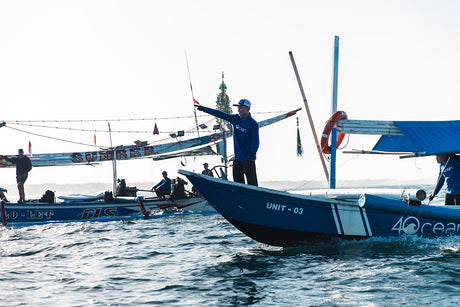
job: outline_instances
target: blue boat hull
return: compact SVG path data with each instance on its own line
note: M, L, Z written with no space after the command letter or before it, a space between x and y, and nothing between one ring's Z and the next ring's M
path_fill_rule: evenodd
M127 199L120 198L108 201L101 199L89 201L67 201L56 203L4 203L6 221L8 226L32 224L36 224L57 221L69 221L96 220L100 221L107 220L115 220L122 217L135 216L142 216L142 211L140 206L136 199ZM209 213L215 211L203 197L189 197L187 198L171 200L149 199L144 199L143 204L147 212L173 209L177 209L188 212L200 212Z
M338 240L348 240L363 239L375 236L389 237L394 236L417 235L429 237L456 235L460 234L460 225L453 221L425 218L367 208L359 205L357 201L343 201L313 197L246 185L214 178L181 170L180 173L188 177L190 181L221 215L242 232L261 243L278 246L288 246L301 245L306 243L327 242Z

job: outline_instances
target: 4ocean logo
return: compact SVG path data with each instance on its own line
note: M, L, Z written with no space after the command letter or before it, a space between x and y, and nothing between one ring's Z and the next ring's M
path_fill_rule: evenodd
M460 224L452 223L446 223L438 222L434 223L428 222L421 223L419 219L415 217L410 216L408 217L401 217L394 225L391 230L396 231L400 234L404 234L411 235L417 234L427 236L452 235L460 233Z

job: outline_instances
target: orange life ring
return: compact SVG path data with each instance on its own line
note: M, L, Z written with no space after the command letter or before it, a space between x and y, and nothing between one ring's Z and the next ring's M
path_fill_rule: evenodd
M333 128L337 123L340 120L344 119L348 119L347 114L343 111L337 111L330 117L326 124L326 125L323 130L321 140L321 151L325 154L329 154L331 149L328 143L329 136ZM336 143L336 148L338 148L342 142L346 134L342 133L338 133L338 139Z

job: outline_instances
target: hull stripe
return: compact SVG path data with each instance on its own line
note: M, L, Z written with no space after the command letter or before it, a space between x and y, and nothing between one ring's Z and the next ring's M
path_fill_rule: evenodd
M365 229L366 231L366 235L368 236L372 236L372 232L368 219L366 211L364 208L360 208L361 215L364 222Z
M339 235L343 235L344 233L342 225L339 218L339 214L338 209L336 205L331 203L331 206L332 212L336 226L337 230L337 232Z

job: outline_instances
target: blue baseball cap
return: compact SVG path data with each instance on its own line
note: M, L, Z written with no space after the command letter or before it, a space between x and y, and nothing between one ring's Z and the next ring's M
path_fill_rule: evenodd
M24 152L23 149L19 149L18 152L19 153L23 153Z
M233 106L242 106L251 107L251 104L249 100L245 99L241 99L238 103L239 104L233 104Z

